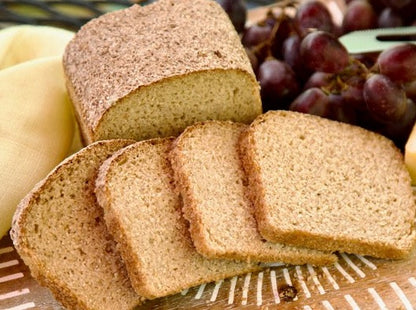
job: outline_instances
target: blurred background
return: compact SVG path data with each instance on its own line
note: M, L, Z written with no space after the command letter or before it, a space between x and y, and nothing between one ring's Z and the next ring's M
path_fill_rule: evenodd
M0 28L4 28L11 25L18 24L31 24L56 26L72 30L76 30L87 21L106 12L124 8L130 6L134 3L139 3L143 6L154 1L148 0L146 1L114 0L21 0L17 1L13 0L0 0ZM249 9L270 4L277 1L265 0L246 0L247 9Z

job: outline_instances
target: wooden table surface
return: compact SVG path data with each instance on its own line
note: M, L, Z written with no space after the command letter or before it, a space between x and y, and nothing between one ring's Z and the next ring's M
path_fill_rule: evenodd
M288 266L277 263L257 273L252 273L215 283L210 283L192 288L176 295L147 302L139 309L201 309L205 308L216 309L253 309L274 307L278 309L323 309L327 310L336 309L404 309L408 310L416 308L416 254L407 260L395 261L389 261L353 255L341 254L339 258L339 262L333 266L323 267L313 267L308 265L298 266ZM31 277L28 269L19 257L12 245L10 238L7 236L0 241L0 310L11 309L15 310L32 309L63 309L47 289L41 287ZM297 295L294 301L285 301L281 293L288 284L297 289Z

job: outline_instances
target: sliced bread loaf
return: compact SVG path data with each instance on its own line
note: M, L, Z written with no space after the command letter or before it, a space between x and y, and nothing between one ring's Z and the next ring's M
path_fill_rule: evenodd
M104 221L102 208L97 204L94 193L94 180L101 163L114 152L132 142L124 140L98 142L87 147L65 160L58 166L25 197L19 205L14 217L11 235L14 245L35 279L50 289L57 299L68 309L132 309L141 303L144 299L136 294L132 288L124 265L120 256L116 249L116 244L108 232Z
M91 21L82 27L67 47L63 60L69 94L75 106L83 135L87 143L101 139L116 138L132 138L137 140L164 136L177 135L187 126L195 122L210 119L227 119L249 123L261 112L261 105L259 87L247 56L238 36L227 15L215 1L207 0L160 0L142 7L135 5L127 9L109 13Z
M197 250L205 256L213 258L224 258L251 261L274 262L278 261L293 264L303 264L308 263L316 265L329 264L335 262L337 256L312 250L292 247L265 241L258 232L253 208L249 200L246 196L246 178L239 158L238 143L241 132L245 129L247 125L230 122L208 121L188 127L176 140L170 156L176 180L184 201L183 211L190 224L191 235Z
M171 168L167 158L168 152L171 146L172 139L165 138L142 141L127 147L117 153L104 163L100 169L96 184L96 190L98 201L104 207L105 219L111 233L119 244L121 253L126 265L133 287L141 295L151 299L179 292L184 289L196 285L259 269L259 266L225 260L208 260L196 252L189 234L188 227L181 211L181 202L179 193L175 190Z
M391 141L380 135L352 125L341 123L310 115L285 111L272 111L258 117L242 135L241 148L243 161L249 176L249 183L256 211L256 216L260 232L267 240L323 250L338 251L396 259L408 256L415 243L415 205L409 175L405 168L402 155Z

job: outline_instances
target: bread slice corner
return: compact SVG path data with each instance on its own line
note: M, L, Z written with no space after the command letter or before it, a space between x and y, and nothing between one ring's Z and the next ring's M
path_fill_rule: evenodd
M103 211L96 201L94 194L94 182L98 168L104 160L117 150L135 141L130 140L113 140L97 142L88 146L64 160L21 201L14 216L10 235L16 249L30 270L33 277L42 285L50 289L58 301L69 309L132 309L143 303L144 298L135 293L130 283L125 266L116 248L116 244L108 231L103 218Z
M290 264L298 264L327 265L336 262L336 255L319 251L302 248L298 248L265 241L258 231L253 207L247 196L247 180L239 156L238 144L240 135L246 129L248 125L226 121L218 121L213 120L199 123L188 127L175 141L169 156L173 168L175 181L184 201L183 210L185 218L189 221L192 240L198 252L207 257L239 260L251 262L282 262Z
M339 251L391 259L398 259L408 257L415 245L416 235L414 218L416 209L409 175L404 165L403 156L390 140L382 136L359 127L326 119L311 115L288 111L269 111L255 120L241 137L240 148L243 161L248 173L252 199L254 202L259 229L264 238L271 241L329 251Z
M119 245L122 256L126 264L133 287L139 294L149 299L161 297L177 293L187 288L208 282L214 281L257 270L263 268L258 264L251 264L226 260L218 260L208 259L196 252L189 234L188 225L182 214L182 202L174 184L171 167L167 157L172 144L172 138L156 138L135 143L116 153L102 165L97 180L96 191L99 203L104 207L105 219L110 231Z

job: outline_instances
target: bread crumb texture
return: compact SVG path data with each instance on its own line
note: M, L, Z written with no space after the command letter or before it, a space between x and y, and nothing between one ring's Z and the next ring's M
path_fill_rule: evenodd
M69 94L75 106L85 139L89 142L100 139L121 137L139 140L154 137L176 135L187 126L199 120L214 119L227 119L249 123L262 111L258 85L244 49L227 15L215 1L203 0L160 0L152 4L144 6L136 5L126 9L109 13L91 21L83 26L68 45L63 60Z
M253 207L246 195L247 180L239 156L238 147L239 137L247 125L222 121L208 121L190 126L176 139L171 155L171 160L179 189L184 200L184 215L189 220L191 235L197 250L206 257L236 259L250 261L273 262L279 261L292 264L303 264L308 263L316 265L329 264L336 260L336 256L316 251L292 247L265 241L258 232Z
M342 251L385 258L402 258L408 256L415 243L415 205L409 175L405 168L402 155L391 141L382 136L358 127L309 115L285 111L271 111L257 118L243 136L241 147L250 177L250 185L257 210L256 214L260 231L267 240L331 251Z
M20 204L14 218L11 234L16 249L30 269L33 276L43 285L49 288L60 302L70 309L131 309L140 304L144 299L136 294L132 288L125 267L117 250L115 242L107 230L104 220L102 208L97 204L94 194L94 181L98 168L103 161L118 149L127 145L133 141L118 140L98 142L89 146L67 159L48 175Z
M119 242L122 255L127 267L133 287L141 295L151 299L177 293L187 288L200 284L217 280L260 269L259 265L245 263L228 260L217 260L207 259L196 252L189 234L188 225L182 215L182 206L179 194L175 189L171 168L167 156L171 147L172 139L166 138L142 141L127 147L105 162L101 168L98 176L96 189L98 200L104 208L106 222L115 239Z

